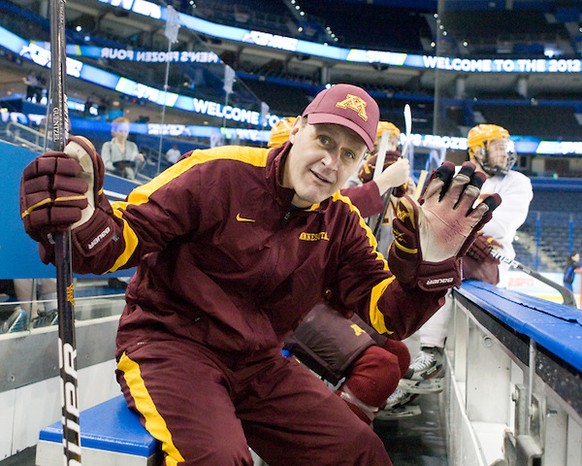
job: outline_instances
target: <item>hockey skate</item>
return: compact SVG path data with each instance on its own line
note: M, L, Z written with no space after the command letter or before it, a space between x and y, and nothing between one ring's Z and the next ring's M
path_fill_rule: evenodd
M410 403L417 398L418 395L411 393L405 391L399 386L387 400L386 406L375 415L375 420L384 421L388 421L417 416L421 414L420 406L411 404Z
M399 386L405 391L416 394L436 393L442 391L444 386L444 380L442 376L444 365L444 349L435 347L422 347L411 364L407 373L400 382Z

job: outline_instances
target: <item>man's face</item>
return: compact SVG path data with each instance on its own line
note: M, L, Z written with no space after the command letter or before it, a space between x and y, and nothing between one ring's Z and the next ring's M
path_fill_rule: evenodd
M398 136L391 134L388 136L386 150L389 151L396 151L398 148L399 144L399 140ZM376 139L374 149L374 153L373 151L372 155L377 155L381 141L382 137Z
M325 124L309 125L299 117L291 130L289 140L293 143L286 161L283 174L283 186L294 189L296 193L293 199L293 205L303 208L323 201L340 189L348 178L357 168L367 149L363 140L354 132L342 126L334 124Z
M509 156L508 151L508 141L505 139L497 139L490 142L487 148L489 165L492 167L498 166L502 168L506 167Z
M124 123L117 123L112 126L112 135L114 138L121 139L127 139L129 131L129 123L128 123L122 122Z

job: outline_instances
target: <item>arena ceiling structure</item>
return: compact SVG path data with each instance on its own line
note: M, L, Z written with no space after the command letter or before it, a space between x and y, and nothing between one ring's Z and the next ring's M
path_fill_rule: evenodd
M402 2L394 0L358 1L322 0L301 5L307 17L312 16L319 22L326 22L326 11L333 31L339 28L365 28L368 34L360 34L360 44L350 43L346 46L366 48L367 37L382 36L389 38L399 36L413 36L414 40L402 40L379 48L376 41L376 48L381 51L412 52L472 58L488 56L498 58L526 58L547 58L552 50L555 58L580 58L580 1L472 1L438 1L421 0ZM248 63L259 67L273 60L283 62L289 73L306 76L321 74L326 70L331 81L352 80L398 86L414 86L430 90L435 80L434 71L395 66L363 65L331 60L303 53L293 54L280 50L203 35L209 47L220 55L235 56L238 64ZM158 22L128 14L111 5L96 0L90 1L69 0L67 4L69 25L86 23L94 32L113 35L130 40L137 36L148 37L152 45L164 50L163 26ZM469 92L473 89L489 92L506 92L516 88L517 74L495 74L495 76L473 73L466 77L465 87ZM534 92L540 89L560 92L579 91L581 80L559 74L528 73L528 87ZM201 0L193 3L197 8L190 7L187 14L198 15L229 2ZM192 32L181 27L179 48L187 48ZM408 44L415 42L423 44L424 50L401 50L400 43ZM277 3L299 6L300 1L274 0L260 4ZM246 14L240 13L238 27L248 27L249 23L244 21ZM301 24L289 10L287 24ZM459 75L450 72L445 78L452 83ZM348 25L337 24L338 11ZM382 30L399 31L397 34L386 35ZM572 16L561 23L560 14ZM32 4L30 0L17 0L17 3ZM365 18L357 18L364 10L368 13ZM419 24L423 27L414 30L407 28ZM244 11L244 2L238 2L240 11ZM372 24L371 19L375 14L376 20Z
M341 24L332 24L340 12L349 27L367 29L367 35L361 35L361 44L350 43L344 46L366 48L367 36L387 36L382 30L399 31L399 36L414 36L414 40L400 41L404 43L417 42L423 44L424 50L401 50L398 44L387 44L380 51L423 53L471 58L488 56L500 59L519 57L519 50L523 52L522 58L546 58L549 50L553 50L555 58L579 58L582 51L582 34L580 30L580 2L572 0L547 0L535 1L505 0L501 1L455 0L415 0L404 2L393 0L356 1L323 0L301 4L301 0L272 0L255 4L280 4L279 9L285 13L285 3L305 9L306 16L316 18L316 22L325 22L328 13L331 30L343 28ZM247 64L256 68L271 63L281 62L289 73L300 76L325 76L331 81L356 81L430 91L435 85L435 71L408 67L342 62L303 53L292 53L279 49L232 41L195 32L182 27L174 50L187 49L196 35L200 36L213 51L239 65ZM168 44L164 36L164 24L151 18L133 14L114 5L130 4L132 1L67 0L67 23L87 33L115 37L128 43L149 43L153 49L165 50ZM464 73L466 92L510 92L516 88L519 74L511 73L488 75L481 73ZM531 94L541 90L548 92L578 92L582 86L582 78L561 74L525 73ZM151 2L162 6L175 4L188 7L185 14L200 15L209 10L218 10L217 5L237 2L213 0L200 0L185 2ZM14 0L13 3L41 12L47 2L36 0ZM450 72L438 78L445 80L445 85L452 85L461 73ZM301 21L288 9L288 24L298 25ZM364 10L376 16L376 20L371 25L369 13L365 18L358 18ZM239 27L249 27L248 19L241 13ZM571 21L560 22L560 12L569 14ZM546 28L539 30L540 16L545 19ZM414 24L423 24L422 28L415 30L405 28ZM244 13L247 1L238 2L240 10ZM477 36L477 30L482 34L471 42L471 36ZM416 22L403 19L417 17ZM341 47L342 34L338 33Z

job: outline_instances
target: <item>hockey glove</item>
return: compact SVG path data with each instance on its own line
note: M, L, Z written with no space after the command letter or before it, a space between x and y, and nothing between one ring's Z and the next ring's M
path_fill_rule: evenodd
M493 263L497 265L499 264L499 260L495 258L490 254L491 248L495 247L496 248L501 247L501 244L498 242L491 236L483 235L480 231L476 236L473 244L468 248L467 255L479 263L484 262L488 262Z
M445 161L438 169L434 171L419 203L406 194L398 202L396 216L393 221L394 240L390 248L388 262L392 271L402 286L409 288L418 287L426 291L442 291L461 284L462 277L461 266L461 259L473 242L477 231L491 219L492 212L501 202L500 196L496 194L488 196L473 207L479 196L481 186L486 178L484 174L475 171L475 165L470 162L465 162L456 177L454 164Z
M46 263L52 254L52 233L81 227L93 216L99 202L104 202L104 207L110 206L103 194L104 167L101 158L90 141L81 136L71 136L63 152L49 151L32 161L23 171L20 188L20 208L25 230L32 238L41 243L41 257Z

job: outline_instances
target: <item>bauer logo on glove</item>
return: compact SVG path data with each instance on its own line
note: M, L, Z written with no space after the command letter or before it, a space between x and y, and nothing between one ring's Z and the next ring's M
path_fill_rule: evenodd
M20 188L20 200L21 214L26 232L39 243L41 259L46 263L52 261L54 251L51 241L52 233L69 229L73 230L73 246L80 244L97 253L108 221L105 212L110 210L110 205L103 194L104 166L101 158L89 140L79 136L71 136L63 152L48 151L31 162L23 171ZM102 217L103 222L87 222L95 215Z
M406 195L400 198L397 207L397 215L393 222L394 241L389 249L389 267L403 287L418 287L426 291L441 291L461 284L462 277L461 266L461 259L473 242L478 231L491 219L492 212L502 201L498 194L488 195L478 203L480 189L485 179L485 175L475 171L475 165L470 162L465 162L456 176L455 167L451 162L445 162L433 172L421 199L418 204L412 197Z

